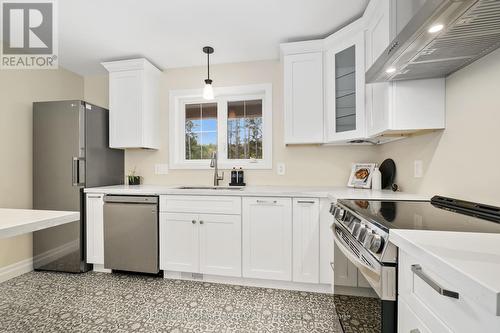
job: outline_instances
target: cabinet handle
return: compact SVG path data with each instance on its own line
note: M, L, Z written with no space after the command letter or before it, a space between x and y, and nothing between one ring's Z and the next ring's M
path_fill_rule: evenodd
M313 204L316 202L311 200L310 201L304 200L303 200L298 200L297 203L304 204Z
M192 220L192 224L196 224L196 220Z
M204 221L202 220L199 221L200 224L204 224Z
M335 271L334 266L334 262L330 262L330 264L332 271Z
M421 266L417 264L412 264L411 267L412 272L420 278L432 288L440 294L444 296L452 298L459 299L459 293L454 291L447 290L442 287L436 282L424 273Z
M98 199L102 197L100 196L95 196L87 195L87 198Z
M412 333L420 333L420 330L418 329L413 329L409 332Z
M276 204L277 202L277 200L257 200L255 201L259 204Z

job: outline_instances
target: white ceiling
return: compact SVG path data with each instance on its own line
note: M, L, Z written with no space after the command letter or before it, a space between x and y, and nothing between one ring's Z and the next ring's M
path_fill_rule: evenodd
M270 59L277 59L279 55L279 43L284 42L321 38L361 16L369 0L102 0L58 0L59 20L59 58L61 66L83 75L105 73L104 69L100 66L100 62L142 56L147 58L163 69L167 68L192 66L205 64L206 57L201 50L203 46L208 45L215 47L215 52L211 59L215 63L226 63Z

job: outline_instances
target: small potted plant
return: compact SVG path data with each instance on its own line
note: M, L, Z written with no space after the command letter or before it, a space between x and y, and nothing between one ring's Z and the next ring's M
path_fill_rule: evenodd
M130 172L127 177L128 179L128 184L131 185L140 185L141 181L141 177L136 175L136 168L134 167L133 171Z

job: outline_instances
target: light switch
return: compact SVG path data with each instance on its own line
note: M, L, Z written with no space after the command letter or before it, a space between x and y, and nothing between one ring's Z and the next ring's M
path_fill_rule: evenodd
M169 173L169 171L168 164L155 164L155 174L158 175L165 175Z
M279 163L277 163L277 174L280 175L285 175L286 170L285 169L285 163L281 162Z

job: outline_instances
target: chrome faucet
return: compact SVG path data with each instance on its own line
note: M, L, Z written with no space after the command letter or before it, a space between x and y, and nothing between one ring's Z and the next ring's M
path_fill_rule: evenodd
M217 151L214 151L212 154L210 165L211 168L214 168L214 186L219 186L219 181L223 180L224 178L224 173L223 171L221 176L219 176L218 169L218 155Z

